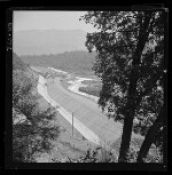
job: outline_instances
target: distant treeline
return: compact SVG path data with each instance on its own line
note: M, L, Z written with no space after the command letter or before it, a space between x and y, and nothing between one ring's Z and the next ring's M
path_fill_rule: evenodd
M94 74L93 70L92 72L92 67L95 60L95 55L97 55L93 52L94 53L89 53L85 51L73 51L71 52L65 52L61 54L53 55L54 54L46 55L31 55L33 56L27 55L21 56L22 61L28 64L35 66L44 66L48 67L49 66L59 69L69 72L81 74L81 75Z

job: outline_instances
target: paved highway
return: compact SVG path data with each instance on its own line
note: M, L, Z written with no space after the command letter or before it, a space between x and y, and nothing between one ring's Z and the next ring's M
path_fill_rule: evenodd
M49 78L47 81L47 88L49 96L55 101L62 106L68 111L72 113L73 112L74 117L78 119L87 127L91 130L97 135L98 135L101 140L108 143L112 143L121 136L122 128L122 124L118 122L114 122L111 118L110 121L105 115L104 117L101 111L101 110L95 102L85 97L71 92L67 90L62 86L59 78L54 78L56 79Z

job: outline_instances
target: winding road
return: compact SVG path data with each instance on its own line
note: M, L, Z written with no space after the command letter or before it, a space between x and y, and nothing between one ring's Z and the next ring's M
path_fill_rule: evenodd
M94 132L103 142L108 144L108 145L114 142L121 136L122 128L122 124L118 122L114 122L112 119L108 119L107 117L102 114L101 110L95 102L83 96L70 92L67 90L61 85L60 78L49 78L47 81L47 87L48 95L61 106L65 108L69 113L73 113L74 118L79 120L80 121L88 128Z

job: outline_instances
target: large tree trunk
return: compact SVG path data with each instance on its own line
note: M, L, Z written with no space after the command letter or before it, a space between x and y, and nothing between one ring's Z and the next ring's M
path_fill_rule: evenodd
M141 26L139 34L139 38L138 42L137 47L133 56L133 68L130 75L130 83L128 93L128 97L126 107L124 113L125 116L124 123L122 138L121 144L119 157L118 162L127 162L127 156L129 149L132 131L134 115L135 115L135 110L138 104L138 97L136 97L137 89L136 91L138 76L138 72L137 68L140 63L141 58L144 47L148 37L149 33L150 26L149 25L151 17L151 12L147 12L149 13L146 13L144 22L141 21Z
M132 132L133 120L134 115L129 115L131 116L127 116L124 120L124 124L122 138L121 144L119 157L118 162L127 162L127 156L129 149Z
M136 99L135 94L136 94L136 90L137 76L133 74L132 78L131 79L131 83L129 89L129 93L127 102L126 107L124 113L125 116L124 121L124 125L123 129L122 138L121 144L119 157L118 162L127 162L127 156L129 149L131 137L132 133L133 121L135 114L135 110L137 105L138 99ZM134 74L134 71L133 72Z
M137 162L142 163L144 158L146 157L150 148L152 143L154 142L157 131L159 130L162 125L163 127L163 122L164 110L162 109L157 119L150 129L149 130L144 141L145 142L143 142L138 155Z

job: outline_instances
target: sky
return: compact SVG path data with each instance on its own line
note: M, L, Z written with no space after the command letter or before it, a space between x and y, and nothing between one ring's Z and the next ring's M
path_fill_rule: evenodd
M40 30L45 29L45 30L49 29L68 30L82 30L88 32L92 32L96 30L90 24L86 24L84 21L79 21L80 16L84 15L87 12L85 11L35 11L29 10L25 11L19 10L15 10L13 13L13 28L14 32L18 31L29 30Z

